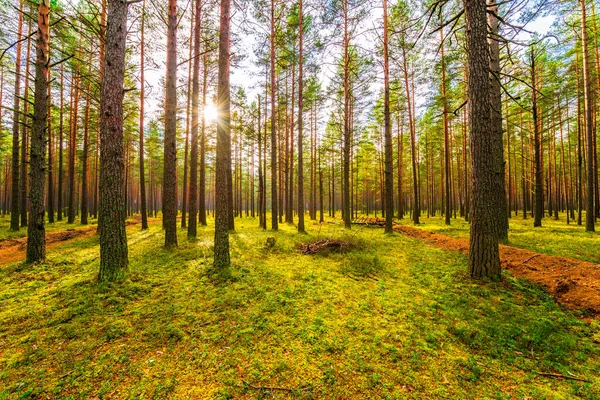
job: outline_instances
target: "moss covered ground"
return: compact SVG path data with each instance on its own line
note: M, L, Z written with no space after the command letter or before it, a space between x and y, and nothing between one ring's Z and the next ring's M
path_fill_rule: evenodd
M522 215L512 217L509 221L509 245L551 255L568 257L600 264L600 232L585 232L585 215L583 219L583 226L577 225L576 220L566 224L566 215L561 213L558 220L549 217L542 219L542 227L533 228L533 218L523 219ZM469 224L462 218L452 219L450 226L445 225L443 217L421 218L422 223L417 227L458 238L469 238ZM407 218L404 223L411 224Z
M213 221L199 229L198 241L187 241L185 230L180 230L178 249L164 250L160 220L152 220L150 229L142 232L136 224L129 227L130 275L121 283L101 285L94 280L99 267L98 237L89 235L50 249L47 263L36 265L14 263L0 266L0 398L123 399L335 398L430 399L600 399L600 322L582 319L571 311L561 309L542 288L506 274L502 282L474 282L466 276L466 256L435 248L398 234L386 235L378 228L355 227L348 233L338 223L307 224L308 235L297 234L293 226L283 224L279 232L261 231L256 218L237 219L236 232L230 236L233 266L227 279L218 281L209 273L212 262ZM299 245L319 238L343 240L353 244L348 252L300 255ZM558 225L546 234L554 239L535 245L538 251L563 253L563 230ZM519 235L513 225L511 238L524 246L535 246L524 227ZM582 378L589 382L539 375L541 371ZM275 237L275 246L266 246L268 237ZM443 232L460 235L464 230L454 225L455 232ZM428 220L423 227L438 226Z

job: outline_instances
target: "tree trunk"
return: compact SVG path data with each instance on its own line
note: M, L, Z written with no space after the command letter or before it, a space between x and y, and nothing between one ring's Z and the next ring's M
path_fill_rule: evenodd
M534 154L535 184L534 227L541 227L544 210L543 197L543 173L541 161L542 143L538 118L537 99L537 81L535 59L535 50L532 46L530 59L531 63L532 104L532 108L534 135Z
M488 22L490 29L490 36L489 45L490 57L489 66L491 118L491 125L493 145L493 151L492 156L495 162L495 166L493 178L495 179L496 194L495 199L497 204L494 215L496 220L494 227L499 240L504 241L508 240L508 220L507 216L508 210L506 194L504 150L502 118L502 104L500 74L500 54L498 37L499 33L499 28L498 17L499 9L496 0L491 0L488 10Z
M443 27L440 28L440 38L441 42L440 46L441 50L441 87L443 106L443 118L444 140L444 160L445 182L445 224L450 225L451 211L450 213L451 205L451 199L450 184L451 180L450 171L451 156L450 147L450 142L448 122L448 107L447 90L446 73L444 37Z
M494 151L493 143L489 136L489 130L491 126L490 99L489 64L487 36L486 0L464 0L466 27L466 42L468 67L467 74L469 106L470 111L469 116L470 135L472 195L469 265L471 278L499 278L501 273L498 245L498 240L494 227L495 221L494 214L496 191L494 175L495 168Z
M416 132L413 114L412 111L411 92L409 84L408 73L408 67L406 51L403 47L402 49L403 57L403 68L407 102L411 147L412 168L413 182L413 218L414 224L419 224L420 210L420 204L418 180L417 159L417 153Z
M384 129L385 151L385 233L393 233L392 224L394 209L393 194L394 190L393 183L393 160L392 137L390 117L390 102L389 67L388 42L388 0L383 0L383 47L384 69Z
M172 247L177 246L177 175L176 154L177 100L177 0L169 0L168 6L169 10L168 16L167 51L166 89L165 106L164 162L163 197L163 224L165 231L165 247Z
M122 279L128 272L128 251L125 225L124 166L123 131L123 105L126 43L128 5L120 0L108 0L106 43L106 51L104 59L104 71L101 88L100 109L100 161L101 167L100 174L99 219L100 243L100 268L98 276L98 281L112 281Z
M88 80L86 99L86 103L84 127L84 137L82 161L81 192L81 224L86 225L88 224L88 175L89 167L88 169L89 149L89 127L90 95L90 81Z
M46 149L46 136L48 108L49 62L49 12L50 0L40 0L38 10L38 22L36 52L35 93L35 102L33 124L31 139L30 158L31 184L29 196L31 206L27 242L26 263L40 262L45 260L46 254L45 221L45 178L46 161L45 157Z
M220 7L219 61L218 68L218 104L216 160L215 211L214 267L218 270L227 269L230 265L229 240L229 217L231 213L230 204L228 200L229 195L228 182L228 163L231 164L230 153L230 83L229 79L230 69L230 37L229 33L230 17L230 0L221 0Z
M63 217L63 183L64 177L63 164L63 150L64 128L64 63L61 63L60 78L60 99L59 122L59 143L58 152L59 150L58 159L58 173L57 196L57 221L62 221Z
M78 123L79 84L79 78L78 74L76 76L72 76L72 84L75 88L72 88L72 108L70 112L69 150L68 167L68 181L69 179L68 187L68 211L67 222L70 224L74 223L76 214L75 195L75 176L76 172L75 168L76 146Z
M277 179L277 143L276 120L277 120L275 104L275 49L275 0L271 0L271 17L270 24L271 28L270 37L270 58L271 98L271 192L272 214L271 222L272 222L272 230L278 230L278 202Z
M53 224L55 220L54 201L54 180L53 176L54 160L54 142L52 134L51 98L51 86L49 83L47 86L48 94L47 92L48 102L48 121L47 125L48 133L48 172L47 199L47 208L48 222ZM50 72L48 72L48 76L50 77ZM1 95L0 100L1 102Z
M194 34L195 20L195 10L193 6L191 10L190 27L190 34L188 62L187 93L186 118L185 143L184 156L184 169L183 176L182 199L182 205L181 209L182 213L181 222L181 228L187 228L187 221L186 217L189 207L188 202L189 198L188 185L189 180L188 177L188 159L189 151L190 129L190 116L191 90L193 62L197 57L193 57Z
M198 142L199 120L199 81L200 59L200 40L201 18L201 0L196 0L195 5L195 23L193 39L194 43L193 71L192 76L192 97L191 142L190 167L189 204L188 238L196 238L197 232L197 215L198 193Z
M344 94L343 98L344 104L343 144L343 213L344 225L346 229L351 229L350 200L350 163L351 143L350 118L351 118L350 111L349 64L349 42L348 19L348 0L343 0L343 17L344 31L343 42L344 62L343 66L344 72Z
M19 170L20 163L19 156L19 122L20 98L21 68L21 62L22 42L18 42L16 46L15 75L13 113L13 118L12 157L12 178L11 201L11 231L19 231L20 227L19 212L19 208L20 204L18 200L20 195L19 186L20 181ZM22 35L23 15L23 0L20 0L19 9L19 17L18 22L17 39L20 40Z
M28 177L27 171L29 162L27 149L29 140L28 133L28 122L30 98L29 94L30 59L32 28L31 19L28 24L28 33L26 57L25 75L24 100L23 121L21 128L21 153L20 176L20 181L19 185L20 193L19 199L20 203L21 227L27 226L28 181L27 177Z
M205 132L206 126L206 121L205 114L203 111L201 118L200 156L200 171L199 194L199 221L201 225L205 226L207 225L206 216L206 159L206 136ZM203 77L202 102L203 108L206 108L206 96L207 90L208 70L209 66L208 65L207 54L205 53L203 57Z
M140 129L139 144L139 162L140 196L141 216L142 230L148 229L147 206L146 190L145 171L144 134L145 135L144 117L145 101L145 79L144 75L145 67L145 0L142 3L141 28L140 55L140 118L139 125Z
M298 214L298 232L303 233L305 232L304 214L304 187L303 164L303 82L303 36L304 32L303 11L303 0L299 0L299 61L298 84L298 179L298 204L297 208Z
M594 175L594 146L595 134L593 130L592 121L593 110L592 105L591 81L589 64L588 43L586 16L586 5L585 0L580 0L582 33L581 39L582 43L583 71L584 99L585 125L586 153L586 231L595 231L595 216Z

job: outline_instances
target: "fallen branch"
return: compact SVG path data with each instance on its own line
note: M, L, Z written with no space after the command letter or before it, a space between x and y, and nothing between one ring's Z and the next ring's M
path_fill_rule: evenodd
M573 380L578 381L580 381L590 383L590 381L586 379L572 376L565 375L557 373L539 372L538 373L538 374L544 376L560 378Z
M308 386L297 388L280 387L274 386L261 386L263 385L257 386L253 385L246 381L242 381L245 386L256 390L264 391L268 390L273 391L283 391L292 392L305 390L309 388L311 387L309 386Z
M530 261L535 258L540 256L540 254L535 254L537 255L534 255L528 258L521 263L524 264Z

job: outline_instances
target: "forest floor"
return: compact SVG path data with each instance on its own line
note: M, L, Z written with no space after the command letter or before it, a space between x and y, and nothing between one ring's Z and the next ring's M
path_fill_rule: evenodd
M582 227L564 230L565 227L555 220L545 221L546 227L534 229L531 225L532 220L520 220L513 221L509 235L509 241L500 245L500 256L502 268L509 271L514 276L529 279L541 285L563 305L583 311L583 315L600 318L600 266L596 260L600 259L597 252L599 236L595 233L586 233ZM424 219L419 228L406 225L395 225L395 230L405 235L422 240L436 247L468 254L469 248L469 225L463 221L453 221L449 227L439 218ZM558 251L570 255L570 257L555 255ZM595 262L583 261L574 257L581 257Z
M164 250L160 219L152 219L149 231L140 231L138 225L129 225L130 277L118 284L98 284L95 279L99 266L98 238L92 231L50 245L46 264L26 265L19 261L0 264L0 398L298 398L531 399L600 398L600 320L585 317L589 312L566 308L557 303L544 287L506 272L501 282L473 281L467 275L467 258L462 252L431 246L431 239L397 234L385 236L381 229L357 226L347 233L339 223L316 224L307 221L308 235L298 235L293 226L282 224L280 232L261 231L255 218L236 219L236 232L230 236L233 267L225 280L216 280L211 274L213 227L200 227L197 241L186 240L186 230L179 230L179 248ZM541 253L597 262L590 242L596 238L578 230L557 225L533 232L513 218L510 244ZM449 230L433 217L418 228L460 239L469 235L457 220ZM306 244L325 239L346 244L344 254L332 250L302 256ZM70 226L59 222L48 231L61 231ZM0 218L0 233L8 230L7 219ZM267 238L275 238L275 246L267 245ZM571 235L576 242L563 243Z

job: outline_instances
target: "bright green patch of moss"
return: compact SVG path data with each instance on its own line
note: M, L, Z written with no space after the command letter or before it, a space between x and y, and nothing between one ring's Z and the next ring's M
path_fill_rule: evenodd
M212 227L200 227L198 241L187 241L185 230L180 230L179 249L165 250L159 221L154 221L148 232L129 227L130 276L121 283L100 285L95 282L99 253L97 237L84 238L50 250L47 264L27 266L15 264L0 267L0 398L262 398L412 398L416 399L479 398L599 398L600 370L599 324L586 322L559 308L540 287L507 276L502 283L472 282L466 275L466 257L397 235L384 235L382 229L354 227L350 234L369 245L345 254L302 256L298 245L322 237L340 238L347 235L339 224L307 224L308 235L298 235L293 226L283 225L280 232L260 231L257 219L237 219L236 232L231 235L232 270L228 280L216 281L206 275L212 263ZM539 376L538 371L572 374L592 380L588 383ZM259 387L283 387L294 390L276 390ZM273 246L266 245L269 237L276 238Z

